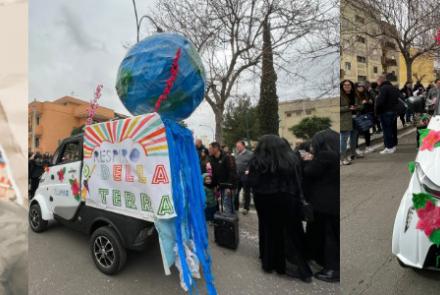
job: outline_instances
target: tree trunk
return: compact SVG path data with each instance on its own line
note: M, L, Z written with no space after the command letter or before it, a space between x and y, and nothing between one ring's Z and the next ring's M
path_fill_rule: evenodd
M216 108L218 109L214 110L216 126L215 127L215 141L221 144L223 143L223 132L222 128L223 124L223 115L224 109L222 108Z
M274 134L278 135L279 131L278 101L278 97L276 91L276 82L277 78L273 64L273 56L271 39L270 26L267 17L263 23L263 37L262 70L260 89L260 98L258 106L258 111L260 123L260 128L261 134Z
M412 68L413 60L405 58L406 72L406 78L407 78L406 82L412 82Z

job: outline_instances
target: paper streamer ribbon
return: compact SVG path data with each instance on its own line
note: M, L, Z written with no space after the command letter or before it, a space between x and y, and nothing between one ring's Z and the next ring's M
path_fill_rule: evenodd
M181 50L180 47L177 51L173 60L170 72L171 72L171 76L169 78L166 83L166 86L163 92L159 97L155 105L155 112L158 112L159 109L161 104L168 96L175 81L177 77L178 69L178 62L180 58L181 54Z

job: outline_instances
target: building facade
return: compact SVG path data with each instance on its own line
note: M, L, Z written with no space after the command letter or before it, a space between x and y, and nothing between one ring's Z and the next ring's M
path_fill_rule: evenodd
M412 79L413 83L419 81L426 87L436 79L438 71L436 67L436 58L432 55L422 55L416 59L413 63L412 68ZM406 82L407 78L407 74L405 61L403 56L401 53L399 58L400 62L400 88L402 88ZM412 55L416 53L416 50L412 48L411 53Z
M53 101L35 101L29 104L28 113L29 111L28 122L28 142L30 151L44 153L54 153L60 142L64 139L70 136L75 128L79 128L85 125L88 117L88 112L89 102L85 101L70 96L66 96ZM111 109L99 106L93 119L98 122L106 121L116 119L125 118L126 116L116 113Z
M379 75L386 74L389 80L396 84L399 84L399 51L394 41L380 35L384 29L392 30L389 24L385 23L379 24L366 13L364 9L346 1L347 0L341 0L341 80L348 79L354 82L365 81L375 81Z
M340 124L340 100L338 96L334 98L316 99L317 100L308 99L294 100L282 102L279 103L279 117L280 121L279 128L279 135L287 139L292 146L294 146L302 140L295 137L293 133L288 129L300 122L304 118L313 116L330 118L332 125L332 129L339 132Z

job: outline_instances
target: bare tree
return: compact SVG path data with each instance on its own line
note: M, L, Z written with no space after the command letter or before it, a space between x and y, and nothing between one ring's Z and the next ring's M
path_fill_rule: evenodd
M216 140L222 142L222 130L223 114L227 100L231 97L231 93L239 78L244 72L252 70L260 63L262 54L262 28L264 20L268 19L271 24L272 46L274 56L281 65L283 61L280 57L294 42L319 29L319 24L323 17L321 5L327 0L185 0L178 1L163 0L157 4L157 10L152 16L155 22L167 31L180 32L192 41L201 55L206 68L207 82L206 100L212 108L215 115L216 127Z
M440 0L344 0L347 2L363 10L378 25L379 31L375 33L369 32L364 32L371 36L376 37L384 36L394 41L398 47L404 58L407 71L407 81L412 81L412 65L417 58L438 53L440 46L435 39L436 32L440 26Z

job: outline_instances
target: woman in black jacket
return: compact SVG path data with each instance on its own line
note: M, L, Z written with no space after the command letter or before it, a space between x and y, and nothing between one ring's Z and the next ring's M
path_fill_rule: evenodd
M312 273L303 254L301 242L304 238L304 232L301 226L301 220L298 213L299 209L297 174L299 169L299 160L286 141L275 135L265 135L260 139L249 165L248 182L253 191L255 204L258 216L259 232L259 242L260 256L263 270L267 272L275 271L280 274L286 274L286 252L294 253L296 263L298 267L298 272L287 273L306 282L311 282ZM290 239L289 243L285 243L285 238ZM290 246L287 250L286 244Z
M312 140L312 153L303 155L304 190L306 197L311 204L314 210L314 218L313 222L307 224L307 238L309 253L309 258L314 260L324 267L323 269L315 275L316 278L324 281L333 282L339 281L340 259L340 244L339 240L340 232L339 222L340 190L340 172L338 163L339 159L339 137L338 133L330 129L316 133Z

